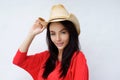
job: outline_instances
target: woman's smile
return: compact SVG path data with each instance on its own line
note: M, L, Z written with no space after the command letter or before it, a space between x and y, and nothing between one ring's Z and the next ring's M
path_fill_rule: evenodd
M64 42L60 42L62 43L57 43L55 44L59 47L62 47L64 44Z

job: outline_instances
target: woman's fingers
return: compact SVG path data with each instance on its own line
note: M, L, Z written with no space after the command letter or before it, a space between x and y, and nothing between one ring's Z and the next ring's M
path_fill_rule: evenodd
M40 25L41 23L43 27L46 27L47 26L47 22L42 18L40 16L38 19L40 23Z

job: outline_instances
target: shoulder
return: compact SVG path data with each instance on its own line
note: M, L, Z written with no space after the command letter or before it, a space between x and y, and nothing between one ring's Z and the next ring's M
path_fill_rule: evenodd
M79 63L86 63L86 58L83 52L82 51L78 51L76 52L75 52L73 56L73 60L71 60Z
M40 56L44 58L44 57L48 57L50 55L48 50L46 50L35 54L34 56L39 57L40 57Z
M85 56L84 53L81 51L80 51L76 53L76 56L79 58L84 58L85 60Z
M33 61L40 64L43 63L48 59L49 55L49 51L41 51L43 52L36 53L32 55L29 55L26 60L29 62L33 62Z

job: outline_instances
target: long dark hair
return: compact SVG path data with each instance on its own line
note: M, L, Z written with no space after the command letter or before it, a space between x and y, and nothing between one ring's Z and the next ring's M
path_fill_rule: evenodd
M66 20L64 21L60 21L60 22L68 31L70 35L69 42L67 46L65 48L63 52L62 57L60 72L60 74L61 72L60 77L65 77L67 73L68 69L70 65L71 59L75 51L79 51L80 50L79 47L79 43L78 34L74 24L70 21ZM44 67L45 69L42 76L44 77L42 78L47 78L50 73L54 70L56 65L56 61L58 60L58 49L52 41L50 35L50 24L52 23L49 23L47 27L47 33L46 38L48 46L49 52L50 52L50 56L47 60Z

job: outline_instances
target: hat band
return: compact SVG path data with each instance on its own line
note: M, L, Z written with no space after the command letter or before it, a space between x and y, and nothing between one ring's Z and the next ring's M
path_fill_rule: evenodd
M50 22L59 21L66 20L66 18L57 18L49 20Z

